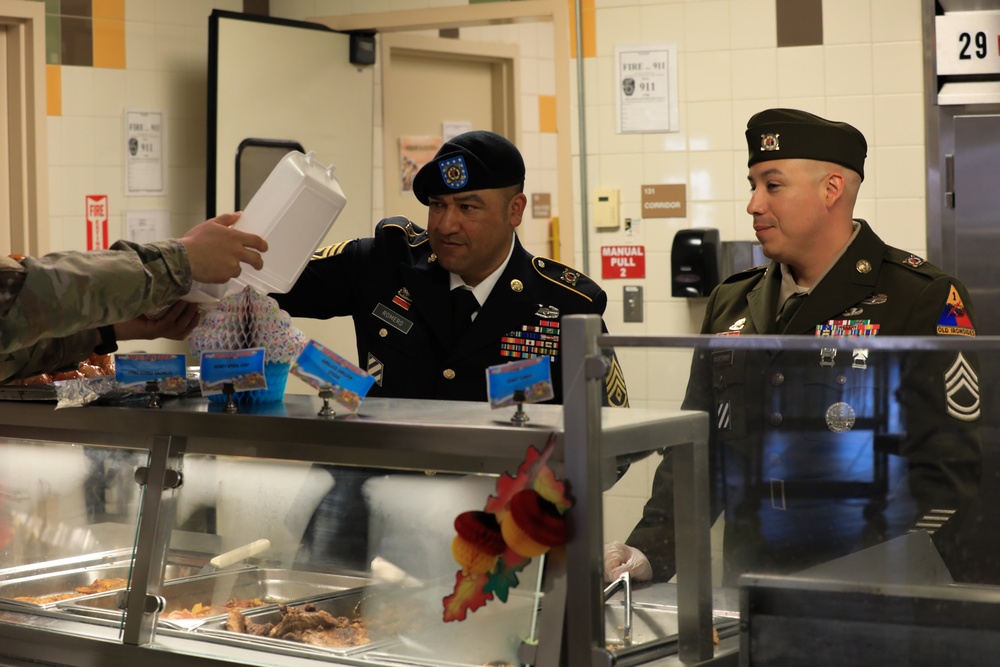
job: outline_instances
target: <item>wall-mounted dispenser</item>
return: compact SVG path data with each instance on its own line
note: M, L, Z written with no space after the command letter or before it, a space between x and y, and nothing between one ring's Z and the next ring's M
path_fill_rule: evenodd
M673 240L671 255L671 272L672 296L693 298L708 296L713 288L719 284L720 246L720 235L718 229L706 228L679 230Z

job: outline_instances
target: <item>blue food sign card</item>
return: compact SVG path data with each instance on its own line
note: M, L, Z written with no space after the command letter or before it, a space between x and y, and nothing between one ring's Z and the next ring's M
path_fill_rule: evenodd
M118 387L125 389L145 390L149 382L157 382L158 391L165 394L182 394L187 390L185 354L160 354L130 353L130 354L115 354L115 377Z
M310 340L291 367L290 372L298 377L314 388L320 391L332 391L334 400L346 408L353 411L357 409L375 381L374 377L314 340Z
M201 356L201 391L204 396L224 393L224 386L231 383L237 392L267 388L264 370L266 348L261 347L241 350L203 352Z
M517 390L524 390L524 402L529 403L543 402L554 398L554 391L551 376L551 360L549 356L539 356L520 361L492 366L486 369L488 396L492 409L515 405L514 394Z

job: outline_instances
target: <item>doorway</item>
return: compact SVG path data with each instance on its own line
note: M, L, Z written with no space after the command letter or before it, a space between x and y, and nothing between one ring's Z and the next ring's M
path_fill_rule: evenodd
M471 129L492 130L518 143L517 131L518 49L512 45L442 39L395 33L381 35L381 59L383 70L383 118L384 212L385 216L402 215L422 226L426 223L427 209L417 201L405 180L401 143L405 137L442 137L444 124L464 125Z
M0 0L0 202L5 202L0 208L0 251L40 256L48 251L49 235L46 155L45 54L44 3L15 0Z

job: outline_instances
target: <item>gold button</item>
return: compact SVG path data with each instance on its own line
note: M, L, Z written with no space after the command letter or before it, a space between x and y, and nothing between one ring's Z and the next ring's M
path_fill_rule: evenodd
M539 268L543 268L545 267L545 263L543 260L539 259L537 260L537 264Z
M386 328L381 328L378 333L380 337L385 338L388 334L388 332Z
M857 262L856 267L857 271L862 274L866 274L870 272L872 268L871 264L867 259L862 259Z
M512 290L519 293L523 291L523 283L517 279L513 279L510 284Z
M454 379L456 375L454 370L450 369L445 369L443 372L443 377L446 379L450 380Z
M437 259L437 257L435 253L431 253L428 257L428 263L434 263Z
M773 386L779 386L783 384L785 380L785 378L783 374L779 372L773 374L771 378L771 382Z

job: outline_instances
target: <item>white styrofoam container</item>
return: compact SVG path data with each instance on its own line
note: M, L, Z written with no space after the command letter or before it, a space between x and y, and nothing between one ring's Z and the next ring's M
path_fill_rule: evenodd
M238 292L248 285L264 293L284 293L289 291L303 271L311 256L323 240L346 204L347 200L334 173L334 166L325 167L314 159L314 153L305 154L292 150L282 158L249 202L234 228L261 236L267 241L269 248L263 255L264 267L258 271L244 264L241 275L222 285L212 285L195 282L185 300L197 302L213 302L227 295Z

